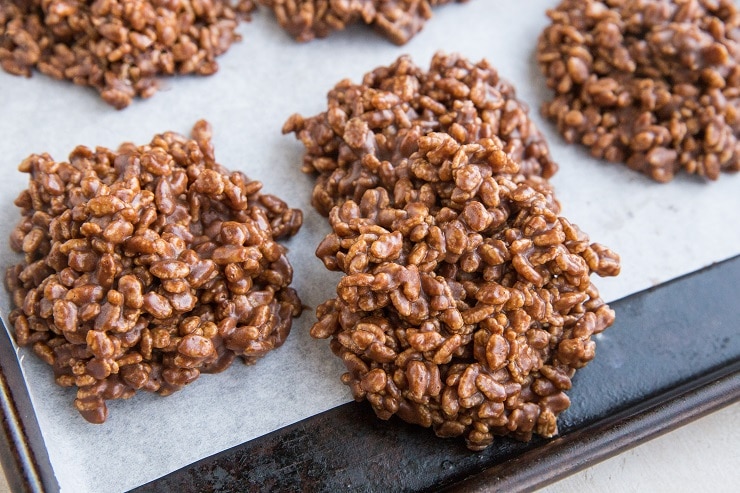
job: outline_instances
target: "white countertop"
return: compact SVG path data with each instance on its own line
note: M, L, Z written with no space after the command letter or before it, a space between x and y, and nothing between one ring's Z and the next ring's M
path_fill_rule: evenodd
M736 492L740 482L740 403L736 403L718 411L548 486L539 491L543 493L598 492L602 493L621 492L692 492L703 491L709 493Z

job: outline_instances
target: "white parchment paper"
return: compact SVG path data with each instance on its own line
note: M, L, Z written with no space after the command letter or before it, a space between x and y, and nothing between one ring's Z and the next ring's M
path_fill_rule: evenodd
M188 77L165 80L162 91L119 112L105 105L92 90L38 75L26 80L0 72L0 269L17 261L6 240L19 215L12 201L27 184L27 175L17 172L17 165L30 153L46 151L60 161L77 145L117 147L123 140L146 144L155 133L170 130L187 133L198 118L206 118L214 126L217 161L264 182L265 188L305 211L305 223L300 233L288 243L295 272L294 284L304 303L313 308L332 294L338 275L327 272L312 253L329 226L309 205L312 179L299 171L303 147L291 136L282 136L279 129L293 111L309 116L324 110L326 92L343 77L358 81L364 73L407 52L425 69L435 51L460 52L473 61L487 57L517 88L519 97L533 107L533 116L548 137L553 155L562 168L553 180L566 215L593 238L622 254L623 270L619 278L596 281L605 299L613 300L740 253L740 228L736 225L740 208L740 175L724 175L716 183L683 176L663 186L622 167L591 159L583 149L565 145L552 126L538 115L537 108L548 93L534 60L535 39L547 22L544 12L555 1L533 0L510 2L477 0L465 5L451 5L436 9L434 18L407 46L396 47L367 29L357 28L303 45L293 42L264 10L240 29L245 39L219 59L220 70L214 77ZM315 317L310 309L295 324L287 343L250 368L237 363L223 374L205 376L167 399L142 393L130 400L109 403L110 415L105 425L89 425L73 409L74 390L56 387L50 369L25 348L18 352L53 468L63 492L115 492L133 488L197 460L350 400L350 394L338 380L344 366L329 352L326 341L312 341L307 332ZM9 295L0 289L3 318L9 311Z

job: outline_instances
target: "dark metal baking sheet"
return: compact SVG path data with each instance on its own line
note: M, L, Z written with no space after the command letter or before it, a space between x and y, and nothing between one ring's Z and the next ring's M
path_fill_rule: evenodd
M616 325L598 338L596 359L576 375L570 395L573 405L559 418L560 437L523 443L504 438L482 453L468 452L461 440L435 438L431 432L394 420L379 421L366 404L349 403L220 453L138 488L134 492L339 491L428 491L450 489L457 491L511 491L531 489L572 473L740 399L740 307L737 288L740 282L740 256L612 303L618 315ZM15 359L4 343L0 360L7 385L2 391L6 446L0 455L14 491L57 490Z
M0 405L2 424L2 433L0 433L0 461L6 474L9 486L13 492L35 493L40 492L54 492L59 490L46 450L14 348L10 341L8 332L0 319Z

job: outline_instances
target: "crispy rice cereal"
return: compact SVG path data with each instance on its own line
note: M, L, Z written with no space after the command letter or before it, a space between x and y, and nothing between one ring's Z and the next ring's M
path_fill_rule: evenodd
M740 12L732 0L603 0L564 0L558 7L548 12L552 22L540 36L536 55L548 85L556 95L542 107L543 113L555 122L567 142L577 142L589 147L593 156L625 164L659 182L669 182L680 170L715 180L722 173L740 171Z
M296 292L289 287L293 272L284 248L274 240L294 235L302 224L302 211L291 209L276 196L260 193L261 183L216 164L209 125L202 120L194 126L192 139L170 132L155 136L149 145L124 144L118 149L76 147L66 162L56 162L47 154L29 156L18 169L30 174L29 187L15 199L23 217L11 235L11 248L24 254L23 262L7 270L6 283L16 307L10 316L18 345L32 347L35 354L52 366L58 384L78 388L75 406L89 422L101 423L107 419L106 400L131 397L138 389L168 395L206 373L221 372L239 355L248 365L286 341L293 318L303 310Z
M574 372L594 358L595 342L590 338L613 323L614 313L600 298L589 274L618 275L619 256L589 238L559 213L559 205L546 179L556 170L543 140L509 87L485 61L474 65L457 56L437 55L426 74L404 57L367 75L360 86L343 80L329 94L328 112L306 119L294 115L285 126L305 144L304 170L318 173L313 204L329 217L332 230L316 251L328 269L345 273L337 287L337 296L319 306L311 335L331 339L330 347L348 369L341 378L357 400L368 400L379 417L387 420L394 414L406 421L433 428L439 437L464 436L469 449L482 450L501 434L528 440L534 432L547 437L557 434L557 416L571 404L566 394Z

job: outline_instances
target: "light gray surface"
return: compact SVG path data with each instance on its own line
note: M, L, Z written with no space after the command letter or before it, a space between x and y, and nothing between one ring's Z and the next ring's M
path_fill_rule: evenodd
M3 115L0 148L0 238L6 238L18 216L11 202L28 181L15 167L29 153L46 151L60 161L77 145L116 147L121 141L148 142L153 134L167 130L187 133L195 121L204 117L214 124L216 159L229 168L242 170L265 183L265 190L287 199L291 206L304 208L306 221L299 235L287 243L296 273L294 285L305 303L312 308L332 294L337 275L326 272L312 252L329 227L309 206L311 178L300 174L301 144L279 133L284 120L295 111L309 116L325 108L325 93L342 77L357 80L374 67L391 63L400 54L409 53L425 68L435 50L458 51L474 61L486 57L517 87L520 98L530 103L562 169L553 180L566 215L593 238L622 254L623 272L619 278L596 281L606 299L612 300L740 253L740 229L725 226L740 211L740 175L725 175L711 185L691 177L681 177L668 185L659 185L622 167L591 160L583 149L565 145L550 125L543 122L535 110L547 92L532 58L536 37L546 23L544 11L553 1L497 2L478 0L468 4L443 7L415 40L400 49L362 28L303 45L293 43L264 12L240 29L245 39L219 59L220 72L211 78L188 77L166 80L163 90L147 101L138 101L120 113L106 106L92 91L37 75L28 80L0 73L0 107ZM72 407L74 392L54 386L49 369L24 349L19 353L49 453L63 491L120 491L139 485L196 460L337 405L351 398L338 379L343 367L329 352L325 341L312 341L307 332L315 317L310 309L297 321L286 345L251 368L237 365L219 376L205 376L170 398L141 394L128 401L112 403L106 425L89 426ZM2 269L14 261L3 240L0 261ZM7 314L8 297L2 293L2 315Z
M542 489L538 493L562 493L585 492L614 493L631 492L670 493L691 492L734 493L740 483L740 468L738 464L740 453L740 404L735 404L589 468Z

